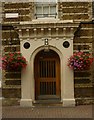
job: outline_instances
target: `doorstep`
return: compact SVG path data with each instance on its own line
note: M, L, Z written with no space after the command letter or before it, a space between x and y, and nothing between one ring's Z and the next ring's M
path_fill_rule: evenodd
M62 106L62 102L59 100L35 100L37 101L33 101L33 106Z

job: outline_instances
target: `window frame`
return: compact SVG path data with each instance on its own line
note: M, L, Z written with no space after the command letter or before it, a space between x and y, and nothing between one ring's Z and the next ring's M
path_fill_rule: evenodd
M45 18L49 19L53 18L51 19L57 19L58 17L58 11L57 6L57 2L35 2L34 15L34 19L41 19ZM37 11L36 8L37 10L37 5L43 8L40 9L42 9L42 13L41 14L40 13L41 17L37 17L38 13L37 15ZM48 7L48 14L46 14L48 15L44 14L43 9L45 6ZM50 10L52 9L50 8L54 6L55 7L55 11L52 15L51 12ZM43 15L43 16L42 17L42 15Z

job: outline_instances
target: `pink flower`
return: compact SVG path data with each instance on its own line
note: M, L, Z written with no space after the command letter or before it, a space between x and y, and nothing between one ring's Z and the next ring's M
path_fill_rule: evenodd
M84 69L82 70L89 69L91 64L92 64L93 61L91 57L90 59L90 54L88 53L80 52L76 52L72 55L74 56L71 56L68 60L68 65L71 69L71 67L75 70L81 70Z
M4 69L6 70L7 69L20 70L27 65L26 63L26 59L23 57L21 53L10 53L8 54L3 56L2 60L3 68Z

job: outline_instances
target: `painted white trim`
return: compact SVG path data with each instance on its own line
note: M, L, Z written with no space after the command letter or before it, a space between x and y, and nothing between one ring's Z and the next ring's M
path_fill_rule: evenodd
M19 16L19 14L17 13L5 13L5 17L8 18L18 18Z
M61 90L61 103L62 101L66 106L68 104L67 102L68 98L70 102L69 103L71 105L73 105L74 101L73 103L74 95L74 86L73 71L69 68L67 64L68 64L67 61L68 63L68 59L73 53L73 39L71 39L71 36L70 38L66 38L62 39L62 38L60 39L59 37L59 40L53 39L49 41L49 49L51 49L57 53L59 55L60 59L60 74L61 86L60 84ZM23 46L23 44L28 40L20 41L21 48L21 52L28 62L26 63L28 63L26 69L23 70L21 76L22 74L21 79L21 83L22 81L21 85L22 93L21 91L22 97L21 95L22 100L21 101L23 100L24 101L22 105L24 106L24 104L28 106L29 102L25 104L25 99L30 99L32 102L35 101L35 87L34 70L34 63L35 57L37 54L39 52L44 49L44 43L43 39L40 39L36 41L34 40L30 40L31 46L29 49L25 49ZM67 49L62 46L64 45L62 45L64 41L68 41L70 44L69 48L67 48ZM65 101L63 102L63 101L63 100L67 100ZM71 101L72 99L72 103ZM32 105L31 103L30 105Z

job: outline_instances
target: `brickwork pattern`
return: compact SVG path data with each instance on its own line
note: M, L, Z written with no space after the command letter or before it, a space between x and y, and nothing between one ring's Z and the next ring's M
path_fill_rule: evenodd
M59 18L62 20L69 20L69 19L74 21L75 22L79 22L87 20L91 19L90 18L90 11L91 3L87 2L75 2L77 3L73 2L60 2L58 5L59 9L58 14L59 12Z

